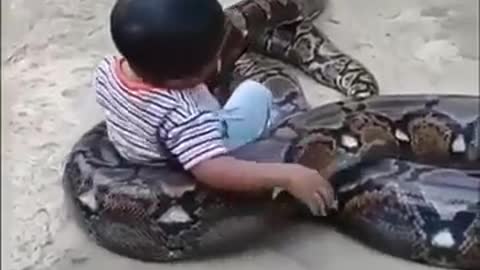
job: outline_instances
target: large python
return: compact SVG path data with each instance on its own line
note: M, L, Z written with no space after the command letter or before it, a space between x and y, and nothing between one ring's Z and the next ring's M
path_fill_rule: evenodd
M263 138L231 153L238 157L260 161L297 162L331 176L340 206L323 219L373 247L392 255L432 265L465 269L480 269L480 98L476 96L462 96L406 95L378 96L378 87L373 75L361 64L339 50L311 22L323 9L323 0L244 0L226 9L228 29L222 54L223 66L209 83L219 100L224 100L239 81L249 78L263 83L273 90L277 115L276 126ZM80 224L97 243L112 251L130 257L148 261L170 261L218 254L225 251L245 247L248 237L255 239L288 222L290 217L307 214L305 208L285 192L267 192L255 194L241 194L217 191L201 185L173 162L167 166L159 164L143 165L131 163L121 157L108 139L103 121L84 134L74 146L66 162L63 180L66 197ZM336 89L351 98L346 100L311 109L305 99L298 80L282 61L293 65L323 84Z

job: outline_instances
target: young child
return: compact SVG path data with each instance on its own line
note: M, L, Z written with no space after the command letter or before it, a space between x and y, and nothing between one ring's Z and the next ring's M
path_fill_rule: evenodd
M221 5L215 0L117 0L111 14L111 36L122 57L106 57L96 69L94 81L98 101L105 111L108 135L120 154L127 159L138 163L163 162L175 160L188 170L201 182L214 188L242 192L253 192L277 187L285 189L308 206L315 215L324 214L333 202L333 192L329 183L316 171L297 164L260 163L240 160L228 155L229 151L258 138L267 126L272 99L270 91L260 84L253 81L246 81L240 84L224 107L220 107L203 82L210 73L216 68L223 38L224 14Z

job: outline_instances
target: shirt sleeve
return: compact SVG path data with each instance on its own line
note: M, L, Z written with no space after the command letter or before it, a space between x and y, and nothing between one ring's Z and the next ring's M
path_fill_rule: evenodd
M106 109L111 106L111 102L109 96L109 92L111 92L111 86L109 76L111 68L112 63L114 63L116 59L115 56L108 55L102 58L100 62L97 65L93 73L92 82L93 88L95 91L97 104Z
M160 138L164 143L168 151L176 157L186 170L190 169L201 162L226 153L228 149L224 146L221 128L221 122L214 113L206 111L201 111L190 103L189 101L179 103L166 117L175 123L173 126L159 128L159 134Z

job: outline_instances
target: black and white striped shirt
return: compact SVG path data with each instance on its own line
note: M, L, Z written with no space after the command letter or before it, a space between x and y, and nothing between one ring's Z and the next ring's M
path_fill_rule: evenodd
M98 102L104 110L105 114L109 138L122 156L135 162L153 162L164 161L173 158L180 162L183 166L187 170L204 160L226 153L227 150L223 143L222 137L221 124L215 113L220 107L217 101L210 93L204 84L191 89L174 90L139 87L126 80L119 69L120 59L110 55L101 61L94 74L94 85Z

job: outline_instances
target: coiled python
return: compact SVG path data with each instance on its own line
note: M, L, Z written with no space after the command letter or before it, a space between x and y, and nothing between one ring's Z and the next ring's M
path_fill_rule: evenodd
M276 127L265 137L232 153L237 157L261 161L298 162L326 174L334 173L332 179L340 207L324 219L358 239L388 254L432 265L465 269L480 269L480 98L476 96L395 95L378 97L378 86L372 74L357 61L338 50L311 22L323 9L323 2L312 0L245 0L224 10L228 17L222 69L208 82L219 99L224 100L239 81L248 78L260 81L273 90L277 115ZM122 158L108 139L103 121L84 134L74 146L66 162L63 179L66 197L80 224L98 244L119 254L147 261L170 261L214 254L242 247L259 236L267 234L294 215L305 214L305 208L285 192L246 194L219 192L197 183L189 173L182 170L173 162L167 166L158 164L144 165L133 164ZM297 67L316 80L345 94L350 99L311 109L305 99L299 81L280 60Z

